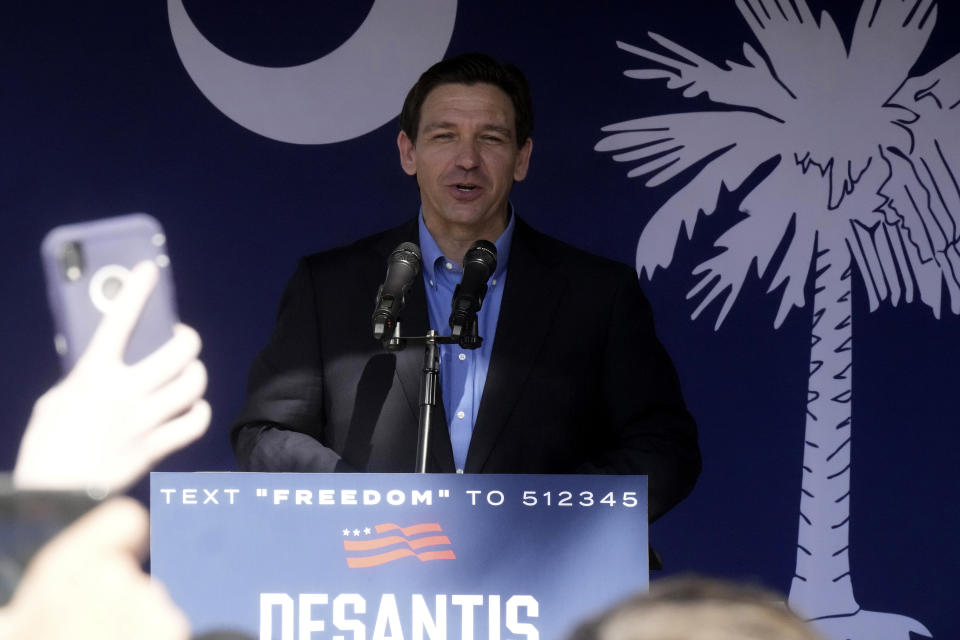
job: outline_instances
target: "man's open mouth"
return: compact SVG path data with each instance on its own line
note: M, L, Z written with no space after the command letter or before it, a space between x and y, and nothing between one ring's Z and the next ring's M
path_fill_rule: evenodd
M476 185L468 184L455 184L458 191L465 192L473 191L476 187Z

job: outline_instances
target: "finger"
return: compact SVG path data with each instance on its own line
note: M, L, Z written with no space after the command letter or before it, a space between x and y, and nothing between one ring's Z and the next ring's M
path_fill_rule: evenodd
M197 440L207 431L211 418L211 407L205 400L200 400L193 405L189 411L151 431L145 437L143 443L147 466L151 466L163 458Z
M114 457L101 471L100 485L109 487L114 491L125 491L163 458L195 441L205 433L210 423L211 411L209 404L204 400L198 400L174 419L157 424L130 440L122 454Z
M158 273L156 266L151 262L145 261L136 265L127 275L120 290L106 311L82 358L121 358L132 331L157 281Z
M117 460L117 464L108 470L109 481L116 491L126 489L164 458L200 438L207 430L211 417L210 405L204 400L198 400L189 410L170 421L150 429L139 438L133 441L122 458Z
M90 511L68 527L50 543L50 552L64 551L75 554L86 548L88 556L100 552L118 552L135 556L141 558L145 556L149 531L149 520L146 510L135 500L123 496L109 500Z
M143 424L149 428L166 422L189 408L201 399L206 389L207 377L205 366L198 360L194 360L183 368L182 373L152 393L146 401L143 410Z
M156 389L178 376L191 361L195 360L201 349L202 344L199 336L195 330L186 325L177 323L173 331L173 337L155 351L130 367L130 375L136 379L138 385L141 389L150 390Z

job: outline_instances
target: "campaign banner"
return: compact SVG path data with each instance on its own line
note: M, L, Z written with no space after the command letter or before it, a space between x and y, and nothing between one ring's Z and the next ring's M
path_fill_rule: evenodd
M266 640L494 639L563 638L579 621L619 599L648 587L647 480L645 476L394 474L204 473L151 473L151 566L190 620L194 635L229 628Z

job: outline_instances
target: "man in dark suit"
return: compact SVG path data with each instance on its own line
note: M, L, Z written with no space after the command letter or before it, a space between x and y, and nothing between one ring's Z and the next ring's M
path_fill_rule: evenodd
M526 81L517 69L476 53L439 62L421 76L404 103L398 145L403 170L417 179L422 201L421 215L398 228L302 260L283 297L274 335L252 365L246 405L231 435L241 469L259 471L413 471L418 428L421 348L387 353L370 330L371 303L390 253L402 241L419 243L424 255L423 275L411 285L402 317L405 335L424 335L428 327L443 330L465 252L479 238L495 243L499 257L478 322L484 342L480 349L467 351L454 344L441 347L442 428L432 430L427 470L438 472L535 473L613 473L649 475L649 515L653 520L689 494L701 467L695 424L685 409L673 367L655 335L650 311L632 268L588 254L536 232L514 214L508 200L513 183L526 177L532 149L532 106Z

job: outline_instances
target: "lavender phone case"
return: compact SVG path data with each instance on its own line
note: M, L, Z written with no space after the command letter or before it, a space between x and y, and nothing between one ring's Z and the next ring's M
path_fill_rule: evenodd
M85 349L101 319L103 311L120 285L126 272L139 262L151 259L159 268L159 279L129 340L124 359L129 364L135 363L171 338L173 325L177 322L174 291L165 236L159 223L147 214L135 213L127 215L62 226L52 229L43 240L41 250L46 278L48 295L56 333L55 346L62 359L64 372L69 372ZM70 255L82 257L70 261Z

